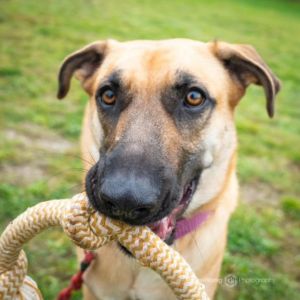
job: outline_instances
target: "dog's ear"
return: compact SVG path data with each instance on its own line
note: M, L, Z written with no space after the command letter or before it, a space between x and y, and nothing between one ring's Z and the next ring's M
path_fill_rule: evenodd
M262 85L264 89L266 98L266 107L269 117L273 117L274 113L275 96L280 91L280 82L253 47L249 45L235 44L231 44L217 41L212 43L212 49L216 56L223 61L224 65L229 71L234 78L238 80L245 89L250 83Z
M69 90L70 86L70 82L74 73L76 74L76 78L80 80L84 88L88 91L88 88L85 83L94 73L101 63L105 55L107 45L107 41L99 41L88 45L85 47L73 53L67 57L65 59L61 66L58 77L58 87L57 98L60 99L64 98L67 94Z

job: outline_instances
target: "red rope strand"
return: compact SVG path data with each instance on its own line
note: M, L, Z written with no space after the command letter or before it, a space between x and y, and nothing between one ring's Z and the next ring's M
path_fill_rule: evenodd
M95 259L95 255L93 252L87 251L86 250L84 258L81 262L80 266L80 270L74 275L71 278L69 286L63 289L59 294L57 298L57 300L70 300L72 295L73 291L82 289L83 279L83 277L84 273L90 265L93 260Z

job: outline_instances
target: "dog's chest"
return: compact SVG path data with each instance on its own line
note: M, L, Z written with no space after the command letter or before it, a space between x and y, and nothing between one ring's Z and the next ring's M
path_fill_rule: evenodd
M148 268L140 266L135 260L126 256L118 249L116 245L111 245L109 246L105 246L98 250L98 258L87 272L85 278L85 283L97 298L103 300L175 300L176 298L171 290L158 274ZM194 256L193 250L191 249L185 255L190 257L190 258ZM195 261L188 261L194 265L197 265ZM193 249L198 253L197 249Z
M161 278L161 277L149 268L142 267L133 259L126 257L115 247L104 247L98 252L99 258L95 265L87 271L85 278L85 283L97 298L103 300L176 300L172 292L165 282Z
M173 293L167 285L161 278L160 276L153 271L147 268L141 267L137 277L136 278L130 295L132 300L154 300L152 299L159 300L175 300L176 298Z

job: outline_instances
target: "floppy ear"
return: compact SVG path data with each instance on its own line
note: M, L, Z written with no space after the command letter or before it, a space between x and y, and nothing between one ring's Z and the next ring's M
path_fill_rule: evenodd
M106 41L101 41L90 44L66 57L60 69L58 77L58 87L57 98L60 99L64 98L67 94L69 90L70 86L70 82L73 75L76 71L76 76L81 82L84 88L87 90L87 88L85 85L86 80L90 78L94 73L101 63L104 57L107 43Z
M230 72L242 85L245 88L252 83L263 86L266 98L266 107L269 117L273 117L274 113L275 96L280 91L280 82L253 47L249 45L231 44L219 41L212 43L213 51L218 58L222 60L225 66Z

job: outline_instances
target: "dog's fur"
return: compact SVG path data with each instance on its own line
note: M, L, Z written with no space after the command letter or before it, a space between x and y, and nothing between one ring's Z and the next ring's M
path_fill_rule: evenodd
M176 241L172 246L184 256L199 278L204 279L209 297L213 298L216 288L226 243L228 221L237 204L238 192L238 184L236 176L236 160L237 142L234 121L234 109L244 94L247 86L252 83L262 85L265 91L268 115L273 116L275 95L279 91L280 85L278 80L257 53L253 47L246 45L237 45L220 42L205 43L183 39L159 41L143 41L119 42L114 40L100 41L92 44L68 56L62 66L59 77L59 88L58 97L63 98L68 92L73 72L91 97L85 111L81 142L82 154L86 170L91 167L90 163L98 161L100 147L106 142L110 149L117 143L129 122L136 120L132 135L143 140L151 137L151 122L158 122L162 138L163 147L170 163L178 170L181 166L179 157L182 149L198 155L198 162L202 167L201 177L185 216L191 216L200 211L210 210L212 214L206 222L195 231ZM132 258L127 256L113 243L98 250L98 258L88 271L85 278L86 283L85 300L100 299L139 299L143 300L174 299L172 293L162 280L150 270L142 267ZM193 75L209 93L215 102L214 108L206 115L191 120L179 130L171 116L157 101L159 97L173 81L176 74L181 70ZM117 122L113 125L103 119L95 100L95 96L99 83L116 70L122 70L122 77L129 92L135 95L130 106L122 112ZM138 151L135 147L134 140L131 151Z

